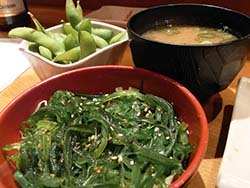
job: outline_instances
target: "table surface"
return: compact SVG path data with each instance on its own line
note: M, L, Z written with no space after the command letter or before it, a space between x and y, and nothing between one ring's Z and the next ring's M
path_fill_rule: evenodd
M209 124L209 141L207 151L196 174L193 178L188 187L211 188L215 187L216 182L216 178L225 146L228 131L232 113L235 97L237 85L238 80L243 76L250 77L250 58L248 58L243 68L237 76L230 85L230 86L221 92L213 96L203 105ZM12 100L18 95L27 89L41 81L32 68L30 68L21 75L10 85L4 90L0 94L0 111ZM29 7L30 11L37 17L44 26L49 27L55 25L59 23L61 19L65 19L64 7L58 8L56 9L52 7L37 7ZM133 66L133 63L129 47L128 47L119 63L120 65L124 65ZM7 32L0 31L0 38L7 37ZM86 14L90 11L85 11Z

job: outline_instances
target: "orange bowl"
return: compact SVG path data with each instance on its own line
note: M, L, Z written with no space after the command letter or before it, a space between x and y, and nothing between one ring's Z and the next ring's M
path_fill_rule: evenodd
M52 77L34 86L21 94L12 101L0 114L0 148L6 145L20 140L19 129L20 124L30 116L32 112L34 112L39 102L48 98L57 90L69 90L73 92L93 94L104 93L111 93L118 87L122 87L125 89L129 87L138 88L144 93L149 93L163 98L172 103L177 116L188 124L189 136L190 142L194 145L194 149L191 155L188 166L182 175L172 182L171 187L180 187L187 183L196 171L206 151L208 140L208 126L206 117L202 107L196 98L183 86L177 82L167 77L144 69L121 66L111 66L89 67L71 71ZM0 151L0 185L10 188L17 187L17 186L13 178L13 173L14 169L7 162L1 149Z

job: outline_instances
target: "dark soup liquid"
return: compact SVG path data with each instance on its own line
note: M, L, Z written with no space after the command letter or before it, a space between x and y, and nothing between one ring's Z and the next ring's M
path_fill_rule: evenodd
M191 45L200 44L208 44L221 43L229 41L232 41L237 39L237 37L221 29L211 28L207 27L191 26L164 26L166 27L162 27L155 29L149 30L142 34L142 36L148 39L163 42L175 44L193 44Z

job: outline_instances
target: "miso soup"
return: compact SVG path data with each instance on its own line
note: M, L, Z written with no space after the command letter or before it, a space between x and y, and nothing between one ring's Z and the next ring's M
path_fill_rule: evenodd
M163 42L175 44L193 44L191 45L198 44L210 44L219 43L236 40L238 38L237 37L221 29L210 28L206 27L192 26L164 26L166 27L162 27L155 29L150 30L142 34L142 36L148 39Z

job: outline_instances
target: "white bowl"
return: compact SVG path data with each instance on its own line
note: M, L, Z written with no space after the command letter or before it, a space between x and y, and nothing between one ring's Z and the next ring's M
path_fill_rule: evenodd
M29 42L23 40L20 45L20 49L23 53L28 59L31 65L41 80L43 80L57 74L67 71L83 67L92 66L105 65L112 64L116 64L122 56L126 48L128 41L128 34L124 39L116 43L110 45L97 51L90 55L74 63L70 64L62 64L56 63L45 58L37 53L33 52L28 49ZM120 27L105 23L97 21L91 21L93 28L106 28L112 30L114 34L121 32L125 32L126 30ZM62 32L62 24L52 27L47 29L47 31L56 32Z

